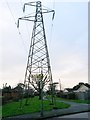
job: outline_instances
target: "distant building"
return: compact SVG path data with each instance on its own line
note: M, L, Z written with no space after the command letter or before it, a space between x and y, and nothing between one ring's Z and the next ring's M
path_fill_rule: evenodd
M73 90L72 88L65 88L64 91L65 93L70 92L74 91Z
M80 82L80 83L72 88L65 88L64 90L64 94L68 99L70 95L71 96L72 93L73 97L74 98L84 100L90 99L90 85L88 83L84 83Z
M73 91L76 92L85 92L90 90L90 85L86 83L85 84L83 83L79 83L78 85L73 87Z
M15 100L19 99L22 93L23 88L19 87L21 86L16 86L15 88L11 89L11 86L10 86L3 88L2 91L3 100L6 102L6 101Z
M3 104L10 101L14 100L18 101L17 100L21 99L22 95L24 97L29 97L27 96L31 97L34 96L34 90L33 89L25 90L24 89L21 84L18 84L15 88L11 88L11 86L6 86L2 89L3 103Z

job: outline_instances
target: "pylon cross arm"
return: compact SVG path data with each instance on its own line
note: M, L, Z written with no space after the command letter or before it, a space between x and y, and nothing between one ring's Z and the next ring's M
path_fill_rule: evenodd
M32 19L27 19L30 18L30 16L29 17L23 17L18 19L17 27L19 28L19 20L27 20L27 21L33 21L34 22L35 20ZM33 16L33 17L35 17ZM31 16L32 17L32 16Z

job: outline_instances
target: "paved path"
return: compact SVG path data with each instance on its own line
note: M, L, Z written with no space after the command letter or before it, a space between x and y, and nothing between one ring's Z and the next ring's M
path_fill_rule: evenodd
M78 103L69 101L63 100L58 100L59 102L63 102L71 105L72 106L82 105L86 105L88 104L82 103Z
M60 100L60 102L63 102L72 105L68 108L63 109L59 109L50 111L45 111L43 117L41 116L40 112L31 114L21 115L13 117L10 118L16 119L20 119L18 120L23 119L30 119L28 120L32 119L30 120L37 119L39 120L43 118L48 118L52 117L61 116L65 115L78 113L83 112L90 111L90 103L89 105L87 104L78 103L65 101L64 100Z
M75 120L75 118L80 118L78 120L82 120L81 118L83 118L83 120L85 120L85 119L87 120L90 119L90 116L89 115L90 115L90 112L84 112L84 113L73 114L73 115L65 115L65 116L60 116L60 117L53 117L53 118L49 118L44 120L61 120L61 118L72 118L72 119L68 119L68 120ZM64 120L64 119L63 119ZM67 120L67 119L66 120ZM77 120L77 119L76 120Z
M73 111L77 111L77 112L82 110L82 111L86 110L90 110L90 103L89 105L84 103L77 103L63 100L60 100L60 102L62 102L72 105L67 109L70 110L72 109Z
M58 101L66 103L72 105L70 106L75 106L80 104L78 103L72 102L64 100L58 100Z
M63 116L61 117L57 117L60 118L89 118L89 116L90 112L86 112L82 113L76 114Z

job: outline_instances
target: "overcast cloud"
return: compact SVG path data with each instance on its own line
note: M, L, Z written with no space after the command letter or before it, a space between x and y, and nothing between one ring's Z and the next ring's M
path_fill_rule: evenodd
M52 19L51 21L52 14L46 15L44 17L45 22L46 34L49 52L51 65L53 76L53 80L58 82L60 78L62 83L63 87L72 87L80 82L88 82L88 3L84 1L85 2L60 2L54 1L52 4L52 0L51 0L51 4L50 2L43 2L44 6L46 6L52 9L54 7L56 14L55 13L55 18L53 22L53 29L51 27L52 25ZM6 0L8 1L8 6L6 1L1 2L0 5L0 16L1 14L0 21L0 67L0 87L2 87L2 84L8 83L9 86L9 84L13 86L14 86L19 82L24 82L24 78L27 60L28 53L29 49L30 39L32 31L33 23L29 23L25 22L24 21L20 22L20 32L22 36L20 36L17 28L15 22L17 21L18 17L24 16L23 12L22 11L22 3L28 2L28 0L23 0L11 2L10 0ZM28 8L27 9L27 13L32 12L32 9ZM51 35L51 29L52 29L52 38ZM10 10L8 7L9 4Z

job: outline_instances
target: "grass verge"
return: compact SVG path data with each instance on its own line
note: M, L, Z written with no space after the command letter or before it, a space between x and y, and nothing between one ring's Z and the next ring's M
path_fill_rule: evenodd
M42 111L41 110L41 100L38 99L38 97L36 97L28 99L28 105L27 106L23 104L25 104L25 99L22 100L22 108L20 108L20 106L21 102L14 102L8 103L2 106L2 117L17 116L15 115L28 114L38 112ZM49 111L53 109L53 107L57 107L59 109L67 108L71 106L70 105L62 102L56 102L56 104L54 105L50 105L50 101L46 100L43 101L44 111Z
M2 106L0 106L0 119L2 116Z
M58 98L55 99L59 100L63 100L71 102L81 103L90 104L90 100L78 100L68 99L56 97Z

